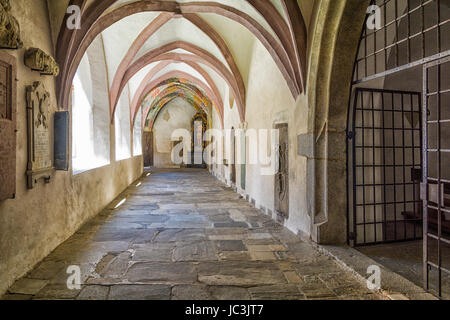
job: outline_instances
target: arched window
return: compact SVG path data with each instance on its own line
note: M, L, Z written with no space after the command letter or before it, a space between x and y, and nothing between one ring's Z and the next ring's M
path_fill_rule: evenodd
M133 156L138 156L143 154L142 141L142 108L141 111L137 114L133 130Z
M101 76L89 62L89 55L93 51L89 51L84 57L80 64L73 81L72 96L72 167L75 174L106 165L110 163L109 113L107 103L104 103L103 96L107 93L106 88L102 88L102 82L98 81Z
M115 121L115 130L116 160L118 161L127 159L131 157L131 135L130 122L129 99L129 92L127 87L123 92L118 102L114 117Z

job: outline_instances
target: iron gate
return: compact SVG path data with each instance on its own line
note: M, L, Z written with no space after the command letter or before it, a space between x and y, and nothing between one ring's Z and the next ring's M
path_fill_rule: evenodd
M448 35L450 28L450 2L445 0L371 0L373 13L381 18L377 27L363 27L353 73L352 90L356 90L356 97L350 105L348 117L348 234L349 244L360 245L415 239L421 234L424 239L423 252L424 280L425 288L445 298L450 298L450 202L450 146L449 73L450 39ZM396 110L388 105L392 95L401 101L415 100L419 93L379 90L353 89L357 86L370 86L370 81L377 80L405 71L410 71L416 68L425 70L419 81L423 80L423 98L412 106L410 112L400 103L403 109ZM409 112L414 123L420 118L420 124L411 128L393 128L387 129L385 111L407 116ZM421 144L421 156L415 154L411 163L385 163L392 158L403 157L418 149ZM374 114L382 112L383 116L379 127L367 124ZM412 146L404 146L404 135L414 134ZM392 140L396 145L389 147L387 138L392 134L386 130L394 131ZM403 88L402 84L391 84L390 88L384 84L384 88L396 89ZM370 131L380 137L370 144ZM423 129L424 135L419 143L416 137ZM381 106L382 111L375 111L376 106ZM423 160L423 169L420 173L422 160L419 164L418 159ZM412 194L412 200L403 198ZM410 122L401 116L406 125ZM374 95L386 97L377 99ZM412 90L422 91L417 87ZM418 115L417 108L421 110Z
M423 107L424 131L423 142L425 147L423 151L424 165L422 190L424 221L424 283L427 290L432 291L442 297L450 298L450 248L450 102L450 82L449 78L450 68L450 56L424 65L424 86Z
M348 133L349 141L349 159L352 170L348 170L349 186L352 186L349 199L352 209L349 213L349 238L354 246L420 239L422 238L422 224L420 191L421 169L421 152L422 148L421 137L422 128L421 117L421 93L411 92L356 88L352 116L352 127Z

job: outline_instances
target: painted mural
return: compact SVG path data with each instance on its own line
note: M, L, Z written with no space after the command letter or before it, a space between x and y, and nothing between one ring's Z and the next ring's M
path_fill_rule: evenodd
M195 108L197 112L201 112L205 114L210 114L213 106L217 108L217 106L196 86L190 83L188 80L180 78L171 78L162 82L153 89L143 100L142 107L146 116L143 124L145 131L151 131L158 115L165 106L176 98L183 98Z

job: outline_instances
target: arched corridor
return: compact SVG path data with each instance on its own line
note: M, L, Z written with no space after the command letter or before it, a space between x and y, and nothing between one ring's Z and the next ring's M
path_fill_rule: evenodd
M450 60L450 6L447 0L124 0L0 0L0 295L5 299L178 299L199 300L420 299L448 299L450 295L450 149L449 74ZM77 282L77 288L70 288L69 281Z

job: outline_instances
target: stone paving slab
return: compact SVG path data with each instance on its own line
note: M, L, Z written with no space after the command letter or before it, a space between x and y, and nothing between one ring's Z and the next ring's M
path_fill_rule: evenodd
M110 300L168 300L171 295L171 290L170 286L164 285L118 285L111 287L110 292L108 298Z
M77 297L77 300L106 300L108 296L110 288L108 286L92 285L88 285L90 286L86 286L82 289Z
M142 178L140 187L131 186L96 217L82 226L80 230L48 256L27 275L15 283L3 298L9 300L25 300L29 299L48 300L72 299L85 300L166 300L170 299L209 300L247 300L251 299L286 300L322 299L371 300L382 299L381 295L371 292L353 275L340 267L337 263L278 224L213 177L205 170L186 170L155 170L151 176ZM82 285L79 290L69 290L66 284L68 277L67 268L74 265L80 267ZM125 203L114 209L125 198Z

